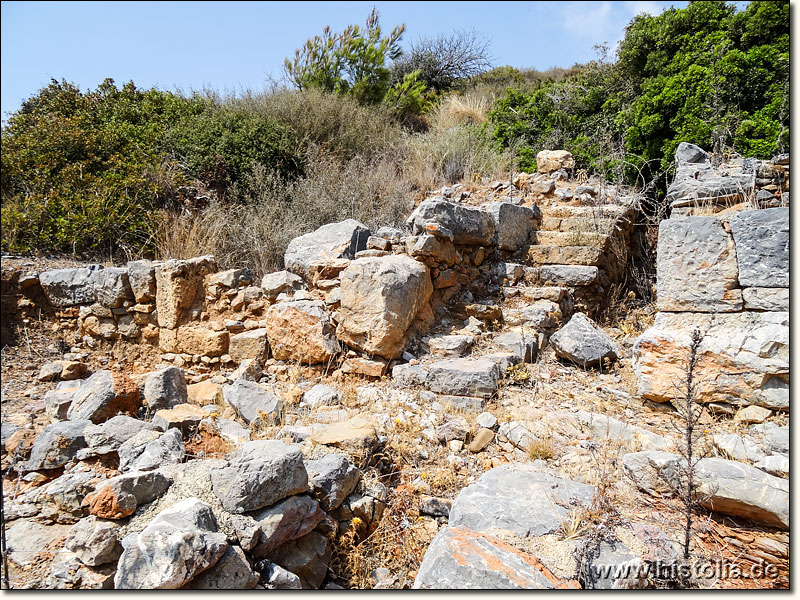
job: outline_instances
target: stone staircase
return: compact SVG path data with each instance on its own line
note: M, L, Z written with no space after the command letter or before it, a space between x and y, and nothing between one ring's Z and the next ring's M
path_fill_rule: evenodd
M607 306L612 286L620 282L628 257L634 209L630 202L620 204L606 204L594 206L557 205L543 207L541 224L527 253L527 264L531 267L526 276L526 286L519 287L519 295L530 301L545 299L563 302L565 296L571 297L575 309L593 315Z

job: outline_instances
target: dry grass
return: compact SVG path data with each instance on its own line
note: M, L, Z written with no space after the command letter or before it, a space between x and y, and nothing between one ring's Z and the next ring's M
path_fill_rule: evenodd
M422 525L417 508L417 496L407 490L395 489L392 495L387 508L379 525L372 534L362 540L358 527L352 527L334 542L331 569L352 588L369 589L375 584L371 574L376 568L386 568L397 581L397 587L410 587L432 537Z
M307 176L293 182L284 181L262 168L256 168L245 187L232 189L226 202L216 202L197 214L166 218L156 235L156 245L159 258L186 258L208 253L216 254L220 268L249 267L259 276L283 267L283 253L290 240L328 223L354 218L373 228L400 224L413 207L411 186L398 173L396 162L387 156L368 159L358 157L344 162L328 154L318 151L311 160Z
M478 125L486 122L488 111L491 107L493 99L481 94L470 93L462 96L451 95L444 98L441 102L431 113L429 119L433 129L444 130L463 125Z
M551 438L549 437L542 437L544 438L539 438L530 443L525 450L527 455L530 460L542 459L546 460L554 458L555 454Z

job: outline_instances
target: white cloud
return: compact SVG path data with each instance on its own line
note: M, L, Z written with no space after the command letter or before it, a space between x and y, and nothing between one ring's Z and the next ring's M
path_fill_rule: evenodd
M617 27L612 10L614 4L610 1L594 2L567 2L559 3L563 19L563 26L567 34L581 38L595 40L613 33Z
M630 12L630 16L634 16L643 13L647 13L651 15L656 16L660 14L662 8L659 3L651 0L631 0L631 1L623 2Z

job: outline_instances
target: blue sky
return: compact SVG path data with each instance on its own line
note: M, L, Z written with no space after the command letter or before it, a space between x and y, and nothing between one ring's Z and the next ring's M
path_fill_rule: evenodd
M84 90L95 87L108 76L120 84L132 80L140 87L189 90L209 87L222 92L262 88L269 77L281 78L283 59L329 24L337 32L349 24L362 24L374 4L378 10L385 30L405 22L404 45L416 38L457 30L475 30L490 40L495 64L544 69L554 66L568 66L595 58L593 45L608 41L613 47L623 36L625 25L639 12L658 14L669 5L684 7L688 2L640 1L550 2L19 2L2 2L0 70L0 109L3 119L53 78L70 80Z

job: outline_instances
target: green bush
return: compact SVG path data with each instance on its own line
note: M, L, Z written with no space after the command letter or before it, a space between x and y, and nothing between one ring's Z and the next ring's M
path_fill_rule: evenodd
M94 91L83 94L71 83L55 81L24 103L19 111L11 116L2 134L2 246L4 251L27 252L34 250L79 252L111 248L137 250L147 243L154 210L166 203L181 179L165 163L160 144L170 122L203 110L202 102L155 90L138 90L131 82L119 89L108 78Z
M741 13L725 2L691 2L686 9L669 8L661 16L639 15L631 21L621 42L616 63L606 62L603 58L565 73L565 77L542 78L533 90L518 85L508 90L489 114L492 135L504 147L515 147L522 168L533 168L533 156L541 149L565 148L575 154L577 166L632 181L640 175L652 180L672 168L674 152L680 142L687 141L719 153L730 150L764 159L789 150L789 6L788 2L754 1Z
M273 118L261 112L248 110L235 102L222 105L213 105L201 113L181 119L166 135L165 144L188 175L197 179L222 194L234 183L242 184L256 165L261 165L285 177L293 177L302 172L302 160L295 150L296 143L291 132Z

